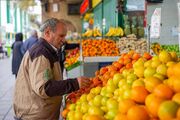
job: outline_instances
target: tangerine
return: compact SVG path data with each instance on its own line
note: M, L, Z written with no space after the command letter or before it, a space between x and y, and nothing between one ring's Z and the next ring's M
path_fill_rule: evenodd
M168 86L162 83L163 84L158 84L160 85L156 86L153 92L155 95L164 99L171 99L173 95L173 90Z
M140 103L144 103L145 101L146 96L149 94L149 93L144 86L136 86L132 88L131 94L131 98L137 102Z
M127 116L128 120L149 120L150 117L149 116L147 111L144 106L136 105L134 106L132 106L128 111Z

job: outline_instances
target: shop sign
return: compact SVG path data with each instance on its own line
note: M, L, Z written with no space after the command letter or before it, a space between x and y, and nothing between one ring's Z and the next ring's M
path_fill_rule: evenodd
M90 0L84 0L81 5L80 8L80 13L81 15L85 13L85 12L91 8L92 8L92 1Z
M102 0L92 0L92 8L96 7Z
M150 34L150 38L156 38L156 39L160 37L160 33L161 21L161 8L156 8L151 18L151 25Z

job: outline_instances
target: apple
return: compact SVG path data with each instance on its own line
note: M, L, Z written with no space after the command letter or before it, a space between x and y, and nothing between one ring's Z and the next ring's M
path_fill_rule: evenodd
M119 81L123 78L123 75L119 73L116 73L113 77L113 81L114 85L118 85Z
M90 115L101 115L101 117L104 113L102 109L101 111L101 108L94 106L90 106L88 112Z
M177 111L179 107L178 103L177 103L173 101L167 100L169 101L165 101L160 104L158 111L158 117L163 120L167 119L170 120L175 118L176 116Z
M158 65L158 66L156 70L156 72L165 76L166 76L167 72L167 66L165 64L162 64Z
M110 98L106 97L102 97L101 102L102 105L105 106L106 106L107 100Z
M100 95L96 95L98 96L95 96L93 100L93 104L96 106L101 106L101 104L102 96Z
M113 109L118 109L118 103L115 99L111 98L109 98L106 104L106 105L108 109L108 110Z
M151 67L147 67L144 72L144 76L145 78L148 77L152 76L156 73L156 69Z

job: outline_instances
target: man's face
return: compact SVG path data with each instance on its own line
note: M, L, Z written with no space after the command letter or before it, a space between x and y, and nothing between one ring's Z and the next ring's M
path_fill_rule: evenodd
M51 44L57 48L58 49L60 49L62 45L63 45L65 41L65 37L67 33L67 30L65 25L61 23L58 23L56 27L56 28L55 32L51 31Z

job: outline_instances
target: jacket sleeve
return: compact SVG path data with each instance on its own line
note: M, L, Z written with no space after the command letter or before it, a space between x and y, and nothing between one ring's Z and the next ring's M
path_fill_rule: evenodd
M46 83L45 87L45 91L47 95L51 97L56 96L67 94L71 92L75 91L79 89L79 85L77 81L77 79L68 79L66 80L59 80L61 81L50 80Z
M79 89L79 85L76 79L60 80L59 81L53 80L53 75L50 64L48 59L47 59L43 56L39 56L39 57L34 59L33 61L30 70L31 68L30 80L33 91L38 95L43 98L46 98L56 96L60 96L69 93L73 91L75 91Z
M47 98L50 97L46 95L45 90L44 88L47 81L51 79L52 79L51 68L49 61L44 56L40 56L36 58L35 58L29 66L30 66L30 70L29 74L30 78L30 82L32 90L38 95L43 98Z

